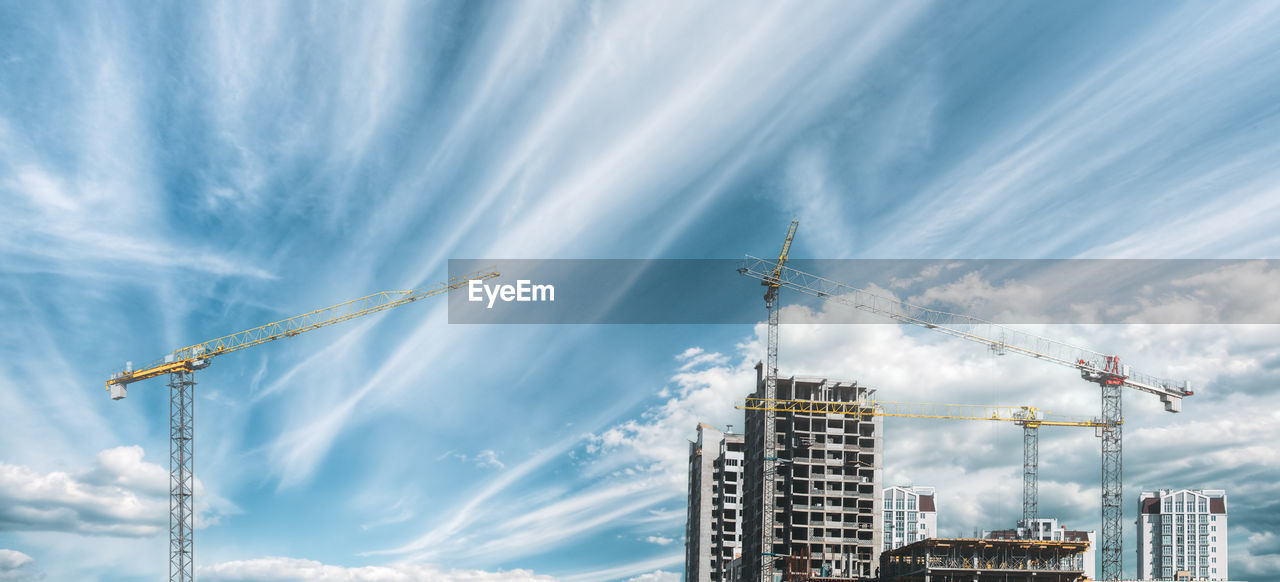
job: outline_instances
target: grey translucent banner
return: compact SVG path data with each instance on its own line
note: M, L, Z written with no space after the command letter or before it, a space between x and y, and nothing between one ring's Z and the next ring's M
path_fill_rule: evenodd
M956 313L995 323L1162 324L1280 324L1280 266L1274 260L867 260L794 259L778 273L782 323L894 323L894 317L932 317ZM751 324L764 320L764 280L773 281L776 266L771 259L554 259L550 260L456 259L448 261L451 278L491 268L501 275L449 294L449 322L463 324Z

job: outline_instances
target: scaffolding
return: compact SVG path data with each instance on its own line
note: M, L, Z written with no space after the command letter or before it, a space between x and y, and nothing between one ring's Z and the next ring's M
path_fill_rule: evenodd
M999 540L993 539L933 539L922 540L881 554L880 582L1032 582L1079 582L1084 580L1083 555L1088 546L1088 541Z

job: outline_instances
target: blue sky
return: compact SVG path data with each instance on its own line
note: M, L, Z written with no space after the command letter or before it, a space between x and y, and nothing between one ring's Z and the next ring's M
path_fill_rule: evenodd
M110 402L101 383L126 361L149 362L175 348L372 292L444 280L449 258L726 258L775 252L791 215L802 221L793 255L816 258L1275 258L1280 242L1280 5L1272 3L682 3L246 3L2 2L0 6L0 445L0 579L150 580L164 573L167 401L160 382L134 385L127 400ZM741 425L732 400L750 391L761 326L447 326L444 301L428 302L222 358L198 377L196 462L200 518L196 556L202 580L677 579L682 565L684 450L697 421ZM1144 487L1223 487L1231 494L1233 579L1280 580L1280 457L1276 453L1280 331L1271 326L1059 326L1044 332L1123 355L1147 372L1191 378L1203 389L1176 418L1134 395L1126 407L1126 504ZM1092 414L1098 397L1068 369L992 357L977 348L888 326L794 325L784 328L782 369L862 381L900 399L1036 404L1059 412ZM943 534L1006 526L1017 516L1018 434L995 427L886 423L888 480L938 486ZM1074 527L1097 529L1097 443L1088 435L1045 435L1040 505ZM1192 302L1277 296L1280 273L1255 267L1188 283ZM994 301L1016 301L1024 288L976 286ZM746 280L725 294L760 293ZM1172 300L1143 308L1190 308Z

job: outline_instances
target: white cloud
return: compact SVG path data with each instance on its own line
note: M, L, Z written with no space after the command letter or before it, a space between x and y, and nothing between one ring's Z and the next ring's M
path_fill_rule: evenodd
M961 313L982 313L986 318L996 321L1020 321L1027 322L1043 319L1043 306L1044 292L1040 288L1016 281L1006 281L997 287L986 281L979 272L968 272L956 281L928 289L922 294L908 298L907 303L923 306L944 305L944 310Z
M29 556L23 553L14 550L0 549L0 571L16 569L28 565L33 564L34 560Z
M642 577L647 575L666 576L665 572L661 573L661 569L681 564L684 558L683 553L671 553L663 555L600 569L559 577L566 582L602 582L612 580L628 579L632 577ZM660 580L665 580L665 578L656 578Z
M34 568L35 560L29 556L16 550L0 549L0 581L17 582L23 582L40 580L45 577Z
M254 559L224 562L196 568L200 579L223 582L491 582L551 582L555 578L535 574L526 570L515 570L491 572L476 570L441 569L433 565L421 564L405 564L353 567L326 564L312 560L282 557L266 557Z
M646 573L629 579L628 582L678 582L683 579L682 575L677 572L672 572L660 570Z
M674 394L663 403L644 412L639 418L626 421L590 437L588 451L600 455L602 461L610 466L638 465L651 468L672 487L682 484L687 463L687 443L699 421L722 427L729 424L740 424L741 413L732 408L734 400L748 394L756 378L749 355L734 365L727 364L728 357L718 353L700 353L687 361L672 378L673 388L663 388ZM687 366L695 360L701 365Z
M1280 269L1270 268L1270 261L1250 261L1226 265L1209 272L1173 281L1173 286L1184 289L1187 294L1142 301L1143 312L1134 318L1139 321L1206 323L1224 322L1235 323L1265 322L1270 323L1280 321Z
M1127 361L1164 377L1192 379L1200 391L1179 415L1166 414L1156 400L1138 392L1126 393L1126 499L1142 488L1177 486L1229 489L1236 509L1269 503L1280 494L1280 457L1266 444L1280 439L1274 410L1280 409L1280 394L1269 388L1280 385L1280 371L1272 369L1280 357L1280 332L1275 326L1153 325L1054 325L1022 327L1050 337L1121 353ZM781 331L781 373L857 380L878 390L877 399L984 404L1033 405L1065 415L1097 416L1099 404L1096 387L1080 380L1074 371L1019 356L995 357L978 345L899 325L819 325L828 315L791 306ZM942 535L972 535L974 530L1011 526L1021 512L1021 430L1010 423L885 419L886 480L938 486ZM735 364L713 365L674 375L671 399L591 437L598 463L613 464L619 456L668 479L664 482L674 498L682 495L687 446L698 422L730 414L733 402L753 389L754 371L749 368L761 355L762 324L753 339L739 346L742 358ZM1041 514L1058 516L1069 527L1098 530L1097 440L1089 430L1041 429ZM1233 521L1233 545L1251 535L1258 553L1271 548L1266 537L1258 537L1276 518L1265 513L1241 512ZM1271 555L1251 555L1246 572L1269 572Z
M144 461L142 447L132 446L102 450L94 468L79 475L62 472L41 473L24 466L0 463L0 530L23 531L59 531L93 535L137 537L158 535L168 530L168 470ZM197 528L214 524L226 513L235 511L234 506L219 497L211 495L197 478L194 485Z
M502 462L498 460L498 454L492 450L484 450L476 455L476 466L483 468L491 468L502 469L506 467Z
M675 542L675 539L667 537L657 536L651 536L644 537L645 542L663 546L668 545Z

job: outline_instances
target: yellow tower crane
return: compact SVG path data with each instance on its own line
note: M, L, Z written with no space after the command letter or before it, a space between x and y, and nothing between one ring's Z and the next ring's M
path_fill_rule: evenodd
M105 384L113 401L126 398L128 384L163 375L169 375L170 399L170 526L169 577L171 581L189 582L194 580L193 545L194 526L192 461L193 445L193 406L194 372L208 366L212 358L279 339L288 338L322 327L376 313L466 286L473 280L486 280L499 276L498 272L490 270L476 272L416 290L381 292L179 349L150 365L134 370L130 361L123 371L111 375Z
M793 217L773 271L769 276L762 278L761 284L766 287L764 298L768 315L767 336L767 351L765 373L765 398L772 399L776 397L777 383L779 331L779 295L782 270L788 258L791 245L798 227L798 219ZM778 542L774 527L774 505L775 485L773 479L765 478L763 482L763 508L761 521L760 550L760 581L773 582L773 557L777 555L775 546ZM776 459L772 452L775 435L773 411L765 410L764 429L762 433L764 455L762 469L764 476L776 472Z
M861 418L873 416L936 419L997 421L1014 422L1024 429L1023 482L1023 518L1029 528L1030 520L1038 518L1038 429L1043 426L1092 428L1098 431L1109 426L1106 422L1096 419L1050 416L1044 410L1029 406L972 405L862 400L841 402L760 398L744 398L737 406L738 409L807 414L836 414Z

